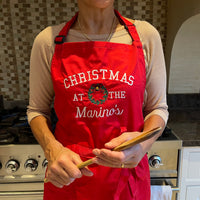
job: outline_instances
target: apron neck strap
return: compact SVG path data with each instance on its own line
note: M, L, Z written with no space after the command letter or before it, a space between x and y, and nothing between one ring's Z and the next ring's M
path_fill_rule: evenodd
M127 30L131 37L133 42L136 41L140 41L139 37L136 31L135 25L131 22L129 21L125 18L116 10L114 10L116 15L118 18L119 22L123 25L124 25L125 29ZM55 44L60 44L64 43L69 30L74 23L77 19L78 15L78 11L73 18L69 21L68 21L64 27L60 32L58 36L56 36L55 40Z
M69 30L74 23L77 19L78 15L78 11L73 18L69 21L68 21L61 31L60 32L58 36L57 35L54 42L56 43L54 44L60 44L64 43L67 35L69 31Z
M124 27L127 31L131 37L133 42L136 40L136 41L140 41L139 37L136 31L135 25L131 22L125 18L116 10L114 10L116 15L118 18L119 22L123 25L124 25Z

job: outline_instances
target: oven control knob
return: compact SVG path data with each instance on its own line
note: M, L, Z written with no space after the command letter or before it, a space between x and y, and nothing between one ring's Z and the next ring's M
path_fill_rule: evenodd
M15 160L9 160L6 164L6 169L7 173L10 173L8 174L16 172L19 168L20 166L19 162Z
M159 157L161 156L155 155L154 155L150 157L149 160L149 165L154 168L159 168L162 164L163 166L161 158Z
M28 159L25 164L24 166L26 171L28 172L32 172L36 170L38 166L38 162L36 160L32 159Z
M48 163L47 159L45 159L42 164L42 167L45 168L47 167Z

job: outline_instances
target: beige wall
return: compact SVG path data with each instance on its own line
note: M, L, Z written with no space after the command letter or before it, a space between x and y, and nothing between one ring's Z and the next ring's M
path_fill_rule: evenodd
M191 17L184 22L176 35L172 49L170 64L169 77L169 90L168 88L169 93L200 93L200 14L198 14L192 17Z
M168 83L170 78L169 79L170 74L169 73L171 58L171 54L174 41L174 40L179 29L184 22L189 18L200 13L200 0L168 0L168 8L167 31L167 38L165 55L166 59L167 70L168 78ZM196 25L200 27L200 23ZM184 93L184 89L182 92L178 92L180 93ZM181 74L178 75L181 76ZM168 91L170 94L169 90Z

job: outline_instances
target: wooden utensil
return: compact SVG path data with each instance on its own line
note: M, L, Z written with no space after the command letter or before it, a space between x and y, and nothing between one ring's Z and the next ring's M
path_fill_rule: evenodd
M155 128L149 131L144 132L140 135L135 138L132 139L125 142L118 146L113 149L113 151L121 151L127 149L131 147L148 139L149 139L157 134L161 129L161 127L156 127L158 128ZM93 160L91 159L88 160L83 162L76 166L80 169L81 169L92 164L93 164ZM45 184L46 182L47 184L48 180L46 177L44 180Z
M131 147L148 139L149 139L158 133L161 129L161 127L156 127L158 128L155 128L149 131L144 132L140 135L135 138L132 139L125 142L118 146L113 149L113 151L121 151L127 149ZM86 161L81 163L78 165L76 166L80 169L81 169L89 165L93 164L93 160L91 159L90 159Z

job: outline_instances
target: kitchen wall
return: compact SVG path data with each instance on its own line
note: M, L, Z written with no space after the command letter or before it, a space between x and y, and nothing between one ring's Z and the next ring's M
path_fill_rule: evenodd
M199 58L200 52L200 13L188 19L183 23L178 32L174 41L171 56L170 66L169 81L169 93L200 93L200 56Z
M167 67L168 77L168 93L171 94L200 94L200 56L199 58L200 52L200 0L168 0L168 12L167 35L166 49L165 54Z
M77 10L77 5L75 0L0 0L0 94L4 96L4 101L8 103L14 101L28 100L28 87L29 65L29 60L32 44L35 37L39 32L47 26L61 23L70 19ZM115 0L115 8L119 10L121 14L127 17L146 20L153 24L157 28L161 35L164 47L166 39L167 0Z

